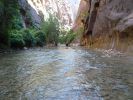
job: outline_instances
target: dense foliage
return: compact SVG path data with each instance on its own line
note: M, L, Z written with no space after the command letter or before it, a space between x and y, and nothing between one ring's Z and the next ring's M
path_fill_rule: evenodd
M30 47L37 46L44 46L45 44L45 38L46 38L44 33L40 31L34 30L36 29L29 29L31 28L28 29L14 30L10 33L10 41L11 47L16 48Z
M76 34L72 31L74 30L70 30L70 31L67 32L67 31L62 32L61 36L59 38L60 43L62 44L66 44L67 47L76 37Z
M0 20L1 18L0 23L0 31L1 29L0 34L0 44L4 44L9 46L10 42L9 39L10 41L9 37L10 39L10 34L12 29L21 29L22 27L20 16L19 9L18 1L16 0L0 0Z
M9 33L11 33L10 35L11 47L17 48L28 47L39 46L43 46L47 44L54 44L56 47L58 43L59 29L59 23L56 17L55 17L51 15L50 16L47 20L43 22L40 29L31 28L23 29L23 28L20 30L14 30Z
M65 31L64 33L60 32L60 25L59 21L56 16L49 14L49 18L43 22L42 23L40 27L40 29L36 29L32 24L26 28L24 27L22 22L23 22L22 16L18 2L18 0L0 0L0 36L0 49L4 45L8 47L17 48L29 47L38 46L43 46L48 44L52 44L56 46L58 45L58 42L66 44L69 44L74 40L75 36L75 35L72 30L68 32ZM26 15L28 15L27 13Z
M45 33L41 31L37 31L35 34L36 46L42 46L46 45L46 34Z
M59 23L58 19L54 16L50 14L49 18L47 20L42 23L41 28L42 32L47 33L45 34L46 38L46 43L49 44L54 44L56 47L58 43L59 34L60 32Z
M23 38L23 35L19 32L21 31L13 30L10 35L10 40L12 49L13 48L23 48L25 44L25 42Z
M27 47L31 47L35 46L35 38L33 33L35 32L31 29L25 29L21 31L21 33L23 36L23 38L25 42L25 46Z

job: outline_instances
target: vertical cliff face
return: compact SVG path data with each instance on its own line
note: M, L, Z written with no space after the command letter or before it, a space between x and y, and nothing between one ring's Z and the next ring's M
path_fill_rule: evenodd
M73 29L76 31L81 27L85 26L83 25L84 21L84 18L85 20L88 14L89 9L89 5L90 6L88 2L84 0L81 0L79 6L76 18L74 24Z
M133 41L133 8L132 3L133 5L133 0L85 0L91 5L87 7L89 8L88 12L88 16L84 19L84 26L85 30L84 31L82 44L85 45L89 45L93 47L101 47L114 48L118 48L123 50L127 48L131 48L133 46L131 46L133 42L132 39Z
M39 26L40 24L43 20L48 18L49 14L50 13L56 15L60 21L63 27L68 28L70 28L73 24L75 18L74 17L76 14L77 10L76 10L78 6L79 2L79 0L74 1L72 0L66 1L68 0L19 0L19 3L21 7L21 9L23 13L23 19L26 20L26 16L25 13L28 13L30 15L34 25Z

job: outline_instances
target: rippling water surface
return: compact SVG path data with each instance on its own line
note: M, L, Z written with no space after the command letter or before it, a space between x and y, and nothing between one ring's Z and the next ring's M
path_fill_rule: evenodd
M108 54L97 51L92 51L77 47L75 48L57 47L59 48L44 48L40 49L40 48L11 52L13 53L0 54L0 100L133 100L133 57L120 54L112 55L108 56Z

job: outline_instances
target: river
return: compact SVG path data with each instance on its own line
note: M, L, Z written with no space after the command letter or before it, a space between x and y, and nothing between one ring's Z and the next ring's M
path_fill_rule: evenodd
M9 52L4 54L0 54L0 100L133 100L133 56L125 55L126 54L117 53L110 51L95 50L95 51L84 48L78 47L54 47L50 48L39 48Z

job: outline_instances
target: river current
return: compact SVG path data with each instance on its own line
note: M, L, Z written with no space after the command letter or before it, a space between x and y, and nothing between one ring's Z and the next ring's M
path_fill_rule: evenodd
M98 50L94 51L79 47L53 47L49 48L38 48L18 51L8 52L4 54L0 54L0 100L133 100L133 57L128 55L129 56L119 53L110 53L111 51L103 51Z

